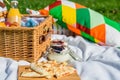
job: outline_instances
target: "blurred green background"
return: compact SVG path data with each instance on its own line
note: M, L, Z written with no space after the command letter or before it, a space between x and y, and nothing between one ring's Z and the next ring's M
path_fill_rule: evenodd
M109 18L118 22L120 22L120 14L119 16L120 12L120 0L69 0L71 1L79 3L96 11L100 13ZM37 10L41 9L52 3L56 1L57 0L18 0L19 2L19 8L21 13L26 14L26 8L31 8L29 9ZM9 11L10 6L6 3L8 9ZM12 0L7 0L10 1Z

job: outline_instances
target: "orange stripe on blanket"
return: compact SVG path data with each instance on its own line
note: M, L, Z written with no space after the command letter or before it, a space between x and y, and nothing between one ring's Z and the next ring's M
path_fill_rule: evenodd
M96 27L91 29L90 31L90 35L94 37L96 39L104 43L105 43L105 35L106 31L105 28L105 24L103 24L96 26Z
M80 8L87 8L84 6L76 3L75 5L77 9Z
M81 31L78 29L72 26L67 24L68 29L72 31L73 32L74 32L79 35L81 35Z
M42 10L39 10L39 12L41 15L48 16L49 15L49 11L44 9L40 9Z

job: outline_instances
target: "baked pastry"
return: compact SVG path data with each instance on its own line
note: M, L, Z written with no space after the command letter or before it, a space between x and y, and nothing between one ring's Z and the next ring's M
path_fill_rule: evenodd
M32 72L34 71L30 72L22 72L21 76L24 77L45 77L45 75L40 74L36 72Z
M31 63L31 66L30 66L32 70L33 70L38 73L46 76L46 78L51 78L53 76L48 72L48 68L51 66L47 64L46 65L42 63Z
M30 68L34 71L36 72L23 72L21 75L21 76L26 77L42 77L49 78L56 77L57 78L72 74L73 73L77 71L73 68L74 67L68 66L66 62L60 63L55 62L57 61L47 61L45 62L41 62L31 63Z
M4 22L7 14L7 9L3 1L4 0L0 0L0 22Z

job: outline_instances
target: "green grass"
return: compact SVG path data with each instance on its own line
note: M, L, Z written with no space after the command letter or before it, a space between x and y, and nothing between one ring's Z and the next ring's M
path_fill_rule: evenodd
M18 6L20 10L21 13L26 13L26 8L31 8L29 9L37 10L41 9L54 2L56 0L17 0L19 1L19 5ZM6 3L8 9L9 11L10 6ZM12 0L7 0L10 2Z
M88 7L104 15L109 18L118 22L120 22L120 14L119 16L120 12L120 1L118 0L69 0L71 1L79 3ZM37 10L41 9L54 2L56 0L18 0L19 2L19 8L21 13L25 14L26 12L26 8L31 8L29 9ZM7 4L8 10L10 8L9 4L8 6ZM10 1L12 0L7 0Z

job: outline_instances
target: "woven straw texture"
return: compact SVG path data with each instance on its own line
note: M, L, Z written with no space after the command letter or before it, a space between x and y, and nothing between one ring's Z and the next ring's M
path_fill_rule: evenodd
M47 46L48 48L50 44L50 41L51 33L50 33L52 29L52 18L51 16L47 16L44 21L43 21L36 27L29 28L27 27L0 27L0 56L4 57L8 57L16 60L25 60L31 62L37 61L46 50Z

